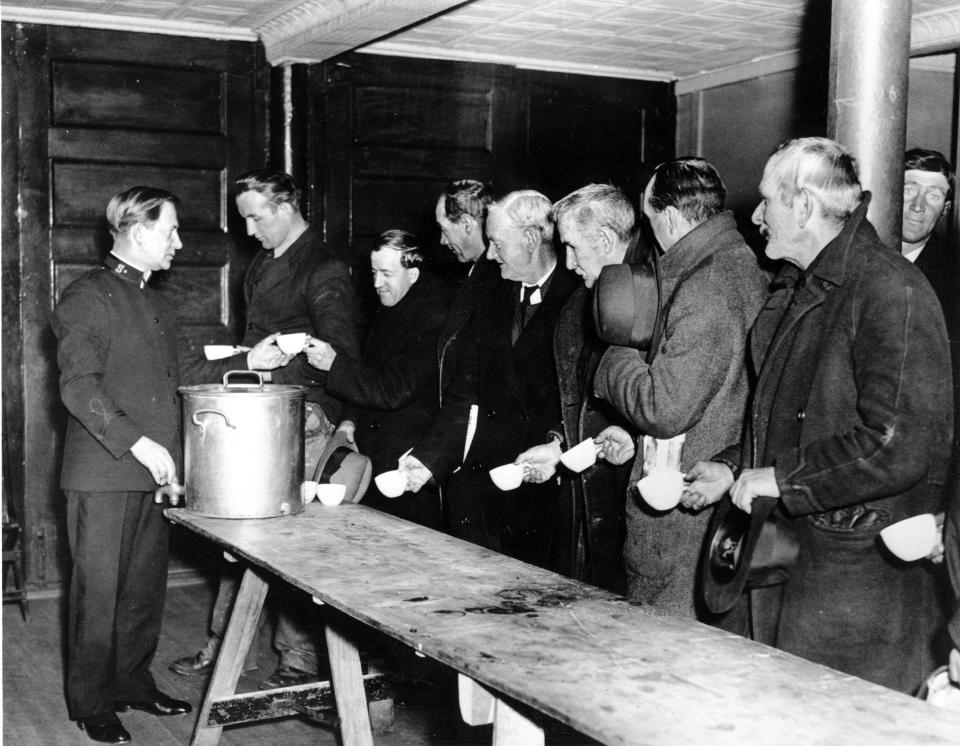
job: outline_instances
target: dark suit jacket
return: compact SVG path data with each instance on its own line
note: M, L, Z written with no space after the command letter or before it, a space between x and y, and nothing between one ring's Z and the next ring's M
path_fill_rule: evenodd
M69 413L60 481L62 489L89 492L152 491L156 486L150 474L128 450L143 435L166 447L179 467L181 434L180 421L178 335L174 314L161 297L147 283L141 287L141 274L110 255L106 266L89 271L65 288L53 314L52 327L57 338L61 397Z
M511 345L511 332L516 297L519 293L519 283L503 281L489 288L471 320L469 338L465 339L456 380L448 387L448 395L431 432L412 453L441 480L462 462L463 446L471 404L478 403L479 416L475 435L465 467L482 475L486 482L493 486L485 472L489 468L512 461L518 453L535 444L544 442L548 431L560 418L559 396L552 350L553 331L561 309L577 283L575 276L558 263L545 297L522 331L515 345Z
M525 484L509 492L501 492L490 479L488 469L511 461L530 446L545 442L549 429L560 419L560 404L552 347L553 332L560 310L577 285L575 276L558 263L543 298L521 332L515 345L511 345L511 333L520 283L503 281L488 289L472 317L456 378L451 384L433 429L412 453L442 480L461 462L471 403L479 405L475 437L462 467L446 485L449 528L455 535L542 566L554 566L551 555L557 508L558 487L554 480L541 484Z
M380 307L374 319L362 361L339 352L327 378L327 391L344 402L344 416L355 420L357 448L372 460L374 474L397 468L397 459L429 430L438 407L436 393L438 372L433 357L440 328L445 318L451 292L437 277L422 272L420 278L399 303L392 307ZM408 494L394 501L381 496L373 483L364 502L372 505L378 495L386 502L374 506L428 525L439 523L439 503L436 491L427 489L424 496L433 502L435 521L418 521L418 511L404 509L419 498Z
M471 315L478 302L491 287L497 285L502 281L497 263L488 259L484 256L479 259L472 272L463 279L450 307L438 337L437 348L437 362L439 370L439 396L442 404L444 393L454 378L459 362L463 345L462 334L468 327Z
M247 306L247 321L243 344L251 346L272 332L305 332L332 345L338 352L355 359L361 356L358 329L360 309L348 265L327 252L318 232L311 227L307 229L279 259L273 260L267 252L261 250L252 261L244 280L244 295ZM332 422L339 422L342 404L325 389L327 374L310 366L304 355L298 355L284 368L272 371L272 382L278 383L310 386L306 399L318 402ZM274 280L267 288L258 286L257 279L263 265L270 260L280 263Z
M954 482L952 491L948 496L948 504L944 540L946 561L954 593L955 612L949 624L948 631L953 643L954 648L960 650L960 484Z
M916 259L915 264L924 274L933 288L940 302L945 318L949 338L953 343L960 342L960 246L938 233L934 233Z

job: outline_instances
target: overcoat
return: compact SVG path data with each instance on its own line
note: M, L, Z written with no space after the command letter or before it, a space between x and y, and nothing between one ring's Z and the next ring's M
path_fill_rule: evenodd
M437 340L437 364L439 371L439 397L442 404L443 395L454 378L460 360L464 332L469 333L469 322L474 309L490 288L502 282L498 264L483 255L475 264L472 270L463 278L451 303Z
M599 460L579 475L561 470L561 508L564 514L558 524L559 570L565 574L617 592L625 591L622 549L624 538L624 503L630 468L629 463L618 466ZM610 425L617 425L631 432L634 427L608 403L593 396L592 385L595 372L608 345L596 333L591 290L581 286L574 291L561 311L554 333L553 345L561 404L561 430L567 448L596 435ZM637 236L627 250L623 262L628 264L640 261L647 252Z
M705 221L681 238L661 258L664 330L656 356L649 365L640 351L622 347L610 347L604 355L594 380L594 392L627 418L642 435L667 439L685 433L681 464L682 471L715 453L719 444L740 438L749 390L746 353L748 332L763 304L769 279L737 230L732 213L726 211ZM697 615L695 580L700 552L711 510L692 513L680 507L668 512L653 511L632 489L626 503L627 534L624 554L631 597L667 612L690 617ZM642 477L642 437L629 481L634 484Z
M751 332L751 355L760 372L742 445L719 457L747 468L774 466L782 510L801 541L798 563L785 585L775 645L798 655L904 692L914 691L931 665L926 649L934 620L930 575L920 563L903 564L886 552L877 536L883 527L910 516L942 509L952 438L951 372L944 320L937 298L920 271L897 252L883 245L866 217L869 194L805 272L790 264L777 275L774 289Z
M437 277L422 271L420 277L395 307L379 307L372 323L363 358L358 360L338 352L327 378L327 391L344 402L344 418L353 418L356 425L356 440L359 451L371 459L375 475L397 467L398 458L428 431L438 408L436 392L438 372L434 359L438 335L445 318L450 292ZM386 498L372 482L363 503L437 529L440 524L440 504L436 488L428 485L417 494L407 493L396 499Z

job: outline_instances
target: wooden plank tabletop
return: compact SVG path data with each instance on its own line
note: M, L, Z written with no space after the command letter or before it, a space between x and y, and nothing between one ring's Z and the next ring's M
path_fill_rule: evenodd
M960 743L960 715L694 621L658 615L621 597L357 504L325 507L314 502L298 515L250 520L201 518L181 509L167 510L168 517L374 628L451 667L602 742L613 744L772 744L905 746Z

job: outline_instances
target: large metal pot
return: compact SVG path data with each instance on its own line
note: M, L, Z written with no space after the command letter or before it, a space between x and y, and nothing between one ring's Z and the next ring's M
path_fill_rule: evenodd
M214 384L180 387L183 403L186 509L199 515L228 518L261 518L295 513L304 509L300 489L304 472L304 407L306 386L264 384L261 375L250 371L231 371L224 375L222 385ZM256 376L258 383L234 383L230 378Z

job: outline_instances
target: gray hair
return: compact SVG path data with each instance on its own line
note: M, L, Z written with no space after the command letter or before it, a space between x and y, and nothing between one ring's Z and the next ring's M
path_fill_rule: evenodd
M817 199L825 216L841 221L846 220L860 203L862 192L856 160L852 154L836 141L821 137L807 137L785 141L776 147L766 164L765 175L782 193L788 205L804 188Z
M541 246L549 246L552 250L555 225L552 214L552 205L548 198L540 192L533 190L520 190L509 193L499 200L490 204L487 212L500 211L506 214L514 225L521 230L532 228L539 232L541 240Z
M552 209L554 220L558 224L564 219L572 220L579 228L596 227L605 227L610 229L620 241L629 242L633 236L635 225L635 211L630 202L620 189L610 184L589 184L572 192L556 202Z

